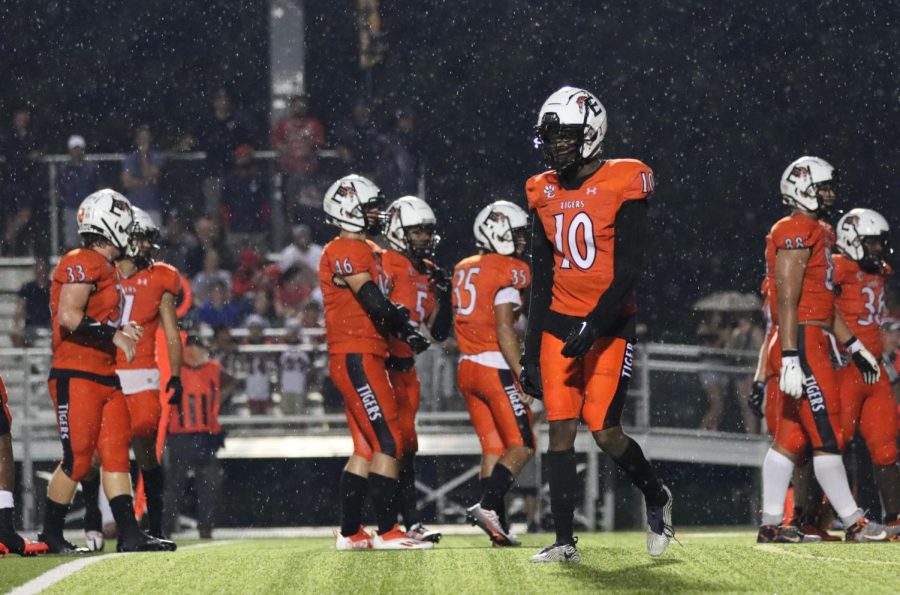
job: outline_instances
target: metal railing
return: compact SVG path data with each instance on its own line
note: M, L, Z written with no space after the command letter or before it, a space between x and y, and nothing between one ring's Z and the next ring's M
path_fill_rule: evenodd
M718 432L699 430L696 424L685 423L684 409L696 410L704 405L703 389L697 374L717 373L731 379L744 378L751 374L757 353L749 351L711 350L689 345L648 344L637 345L636 373L628 393L625 425L651 458L679 462L759 467L768 441L759 434L734 431ZM296 415L281 415L276 407L270 415L248 415L239 391L220 421L230 434L221 458L326 458L347 456L352 450L341 403L326 403L315 411ZM35 505L35 462L54 462L61 456L54 413L47 390L46 380L51 354L48 347L25 349L0 349L0 367L7 382L14 419L13 432L17 458L22 467L22 512L28 526L33 525ZM462 396L435 394L446 389L423 382L423 402L417 421L422 456L477 456L481 450L471 427ZM614 523L608 485L602 493L597 480L601 452L594 446L589 433L581 431L575 448L587 457L581 469L586 475L583 516L588 526L611 529ZM322 331L309 331L300 345L237 345L231 363L236 378L246 377L246 362L254 356L278 356L287 349L307 350L322 383L327 375L326 356L316 336ZM419 375L428 376L428 365L440 364L455 370L456 355L434 346L420 360ZM426 492L426 498L444 500L456 484L450 482ZM540 446L546 444L546 424L538 423L536 429ZM279 395L277 363L272 370L272 394ZM321 384L311 387L321 395L323 388Z

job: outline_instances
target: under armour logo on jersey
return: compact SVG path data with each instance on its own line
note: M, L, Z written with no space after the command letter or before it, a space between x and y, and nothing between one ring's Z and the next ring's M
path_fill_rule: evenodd
M549 184L544 186L544 193L547 198L552 198L555 196L555 192L556 192L555 186Z
M597 188L595 187L588 187L586 190L586 194L589 195L596 195L597 193Z

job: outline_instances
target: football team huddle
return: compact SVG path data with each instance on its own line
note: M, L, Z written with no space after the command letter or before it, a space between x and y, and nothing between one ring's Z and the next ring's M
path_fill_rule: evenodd
M415 456L418 449L415 420L421 394L414 357L435 342L454 334L459 347L458 382L481 447L480 500L467 509L467 518L500 547L521 545L506 516L505 496L537 448L531 405L542 399L550 432L546 455L555 541L532 556L535 563L581 561L573 526L577 495L575 437L583 420L597 444L643 493L646 509L646 549L651 556L661 556L673 538L671 491L621 424L634 355L637 284L648 234L648 199L656 187L652 170L639 160L601 157L608 113L596 97L582 88L564 87L545 100L537 119L534 141L550 169L526 180L527 211L503 199L484 206L473 220L475 252L448 271L435 263L438 221L423 199L406 195L388 204L374 182L355 174L340 178L324 193L324 217L340 234L324 248L319 269L331 379L343 395L353 449L338 483L342 523L336 535L336 549L429 549L443 537L424 526L416 505ZM820 158L804 157L790 164L781 179L781 192L792 213L775 224L767 237L765 295L770 324L750 401L765 418L774 440L763 465L763 516L758 541L788 543L836 539L822 529L823 492L843 524L848 541L887 541L900 533L900 477L897 466L897 408L881 358L888 224L877 212L855 208L839 219L837 235L824 220L836 199L832 167ZM65 518L80 481L88 501L96 501L101 483L118 526L118 551L172 551L177 547L162 534L162 482L156 434L165 405L181 403L182 337L178 331L179 301L185 302L185 287L176 269L154 260L159 229L149 217L114 190L101 190L84 199L78 217L83 247L63 255L52 277L53 352L49 384L64 454L48 486L43 531L33 543L13 531L11 417L0 381L0 554L75 553L104 547L93 504L86 519L87 548L76 547L62 536ZM859 429L869 448L886 515L885 524L868 521L853 498L840 451ZM128 450L133 447L147 498L148 531L142 530L135 519ZM784 523L784 502L792 477L799 513ZM363 526L363 507L370 495L377 527L371 532ZM522 342L515 327L527 305L527 328ZM835 370L832 357L853 362Z

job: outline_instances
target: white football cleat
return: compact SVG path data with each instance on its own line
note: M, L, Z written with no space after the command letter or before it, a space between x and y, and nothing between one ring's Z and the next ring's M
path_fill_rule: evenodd
M406 533L410 537L422 541L426 541L434 543L438 543L442 537L442 533L438 531L430 530L424 526L421 522L419 522L412 525Z
M648 553L653 557L659 557L664 553L674 535L674 530L672 526L672 511L673 497L668 487L664 485L660 486L668 498L667 502L661 506L646 506L647 511L648 527L646 537L646 545Z
M566 544L554 543L553 545L545 547L537 554L531 557L531 562L536 563L581 563L581 558L575 543L571 544Z
M372 548L372 536L361 526L357 533L348 537L343 536L340 531L336 531L336 542L335 546L337 550L349 551L352 550L366 550Z
M92 552L98 552L103 551L105 545L105 541L103 533L99 531L85 531L85 541L87 549Z
M483 508L479 503L467 509L467 519L471 524L479 527L487 534L494 545L501 546L510 546L521 545L519 541L502 527L497 512Z
M378 550L409 550L428 549L433 548L434 543L417 539L411 537L396 524L391 530L383 534L375 534L372 540L372 548Z

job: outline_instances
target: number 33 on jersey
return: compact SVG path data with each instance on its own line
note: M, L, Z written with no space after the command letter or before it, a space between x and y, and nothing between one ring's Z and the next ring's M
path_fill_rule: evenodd
M619 209L626 201L646 199L654 190L655 183L652 170L640 161L631 159L613 159L607 161L577 189L569 190L562 188L555 172L550 171L531 177L526 184L526 192L529 206L538 216L548 240L554 245L554 279L551 309L559 313L574 316L585 316L595 307L599 298L613 280L613 245L615 235L614 222Z

